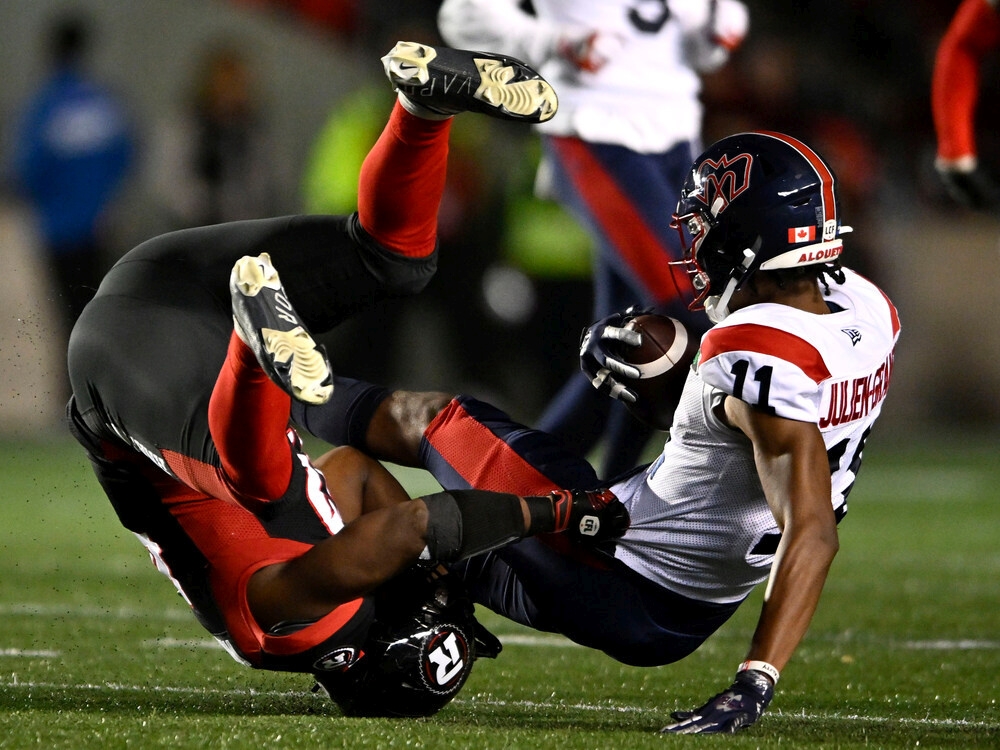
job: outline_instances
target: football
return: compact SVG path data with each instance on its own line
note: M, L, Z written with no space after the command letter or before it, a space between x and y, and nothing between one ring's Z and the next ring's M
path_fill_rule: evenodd
M637 367L642 375L638 380L620 378L621 382L637 394L637 401L633 404L625 403L633 414L644 423L658 430L669 430L677 402L700 343L697 337L691 335L680 321L668 316L656 314L640 314L624 326L640 333L642 340L639 347L620 346L618 350L619 359Z

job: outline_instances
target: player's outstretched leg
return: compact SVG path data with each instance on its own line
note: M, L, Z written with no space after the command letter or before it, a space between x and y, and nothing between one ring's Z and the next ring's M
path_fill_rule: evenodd
M493 53L452 49L411 42L400 41L382 60L387 76L401 94L401 102L409 109L416 105L439 115L448 116L464 111L474 111L507 120L536 123L551 119L556 112L558 104L555 91L534 69L517 59Z
M294 398L308 404L322 404L329 400L333 390L331 369L323 347L316 343L293 308L267 252L257 256L244 256L234 265L230 280L230 288L235 331L239 337L254 353L265 373L277 384Z

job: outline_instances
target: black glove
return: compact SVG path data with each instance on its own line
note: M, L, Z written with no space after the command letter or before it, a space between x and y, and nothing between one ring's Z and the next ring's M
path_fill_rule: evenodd
M725 691L717 695L695 711L678 711L671 714L676 723L664 727L660 733L733 733L756 722L772 700L774 692L774 684L769 676L761 671L750 669L738 673L732 685Z
M972 171L962 171L938 166L938 172L946 190L952 199L958 203L971 209L980 210L994 210L1000 208L1000 189L993 177L980 166L976 166Z
M618 312L600 320L583 330L580 343L581 368L596 389L611 396L629 403L636 403L637 397L635 393L617 380L615 376L625 378L638 379L640 374L638 369L617 358L615 350L620 350L623 346L638 347L641 343L641 334L623 327L633 318L645 311L631 307L624 312Z
M551 493L557 531L564 531L575 541L592 544L619 537L628 529L630 517L627 509L609 489L588 491L570 490L556 490Z

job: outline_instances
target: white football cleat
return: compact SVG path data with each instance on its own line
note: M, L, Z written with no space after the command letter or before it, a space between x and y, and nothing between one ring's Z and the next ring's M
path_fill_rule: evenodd
M233 266L230 281L234 327L240 339L247 344L270 379L297 400L309 404L322 404L328 401L333 391L332 372L324 348L316 343L293 308L267 252L256 256L244 256Z
M401 95L401 102L412 112L419 114L421 108L440 116L448 116L465 111L477 112L506 120L533 123L545 122L555 115L559 104L555 91L533 68L514 58L487 52L460 50L411 42L400 41L382 60L387 76Z

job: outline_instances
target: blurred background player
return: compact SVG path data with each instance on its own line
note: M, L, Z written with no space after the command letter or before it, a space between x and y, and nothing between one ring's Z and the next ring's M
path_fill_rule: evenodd
M374 594L380 586L421 561L430 566L472 555L533 533L567 531L588 518L603 518L605 534L628 520L611 495L566 492L530 499L507 493L442 492L412 500L385 468L350 448L333 449L312 464L290 419L292 399L310 409L324 409L333 396L329 361L309 329L325 330L381 299L418 293L433 275L437 260L436 218L444 185L451 115L471 107L503 118L533 122L555 109L551 88L529 68L491 56L495 79L467 53L401 42L384 60L391 81L403 89L410 84L453 92L415 102L402 93L361 172L358 211L346 216L292 216L211 225L159 235L130 251L111 269L74 327L68 352L73 394L68 406L69 421L123 525L133 531L190 604L198 620L240 661L258 668L313 673L321 683L366 667L378 653L367 635L381 614ZM442 666L440 683L427 686L428 702L409 706L362 706L359 712L418 713L436 710L460 688L475 656L473 629L448 634L465 642L427 658ZM478 98L486 88L493 104Z
M593 321L633 305L654 305L687 323L693 331L705 330L704 319L689 315L681 301L690 290L686 276L668 263L681 259L679 241L661 207L675 202L685 174L700 146L702 111L699 74L720 68L748 31L748 12L740 0L689 0L637 3L627 0L535 0L527 5L517 0L444 0L438 14L439 30L447 43L464 48L500 51L535 65L560 93L560 113L540 127L544 153L536 185L540 197L554 197L590 232L598 248L593 261ZM573 373L543 412L536 426L563 439L584 456L603 440L601 475L607 478L633 467L652 434L620 405L599 397L579 371ZM584 321L565 321L564 331L576 330Z
M27 104L17 127L12 179L17 190L33 212L54 287L61 327L60 338L65 341L75 320L94 293L106 268L114 261L107 225L108 213L132 167L136 148L132 122L122 99L90 74L88 66L94 32L90 18L82 13L60 15L51 21L44 40L49 74Z
M234 41L220 40L206 45L199 58L187 92L178 111L158 125L150 160L150 176L165 230L271 216L287 211L290 179L279 168L276 145L269 120L269 110L248 52Z
M970 208L996 210L1000 207L1000 189L992 171L980 163L976 143L976 108L979 97L981 68L984 59L1000 45L1000 16L997 9L997 0L962 0L938 47L932 75L931 101L937 140L936 169L950 196L956 201Z

